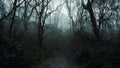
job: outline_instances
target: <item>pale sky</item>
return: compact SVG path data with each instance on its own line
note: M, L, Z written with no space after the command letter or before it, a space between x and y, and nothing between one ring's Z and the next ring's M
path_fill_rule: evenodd
M58 23L59 28L62 28L62 29L68 29L70 27L70 23L68 21L69 21L69 17L68 17L68 11L65 4L61 6L61 17L60 17L60 22ZM52 4L53 3L52 7L54 10L56 7L63 3L65 0L53 0ZM1 0L4 1L7 5L4 6L7 7L7 11L9 10L10 7L10 4L7 1L11 1L11 0ZM12 1L13 1L13 0Z
M66 29L70 28L70 25L69 20L70 20L68 16L68 11L65 4L62 6L60 7L62 7L61 10L60 21L58 23L58 27L65 30ZM54 0L54 7L55 7L63 3L65 0Z

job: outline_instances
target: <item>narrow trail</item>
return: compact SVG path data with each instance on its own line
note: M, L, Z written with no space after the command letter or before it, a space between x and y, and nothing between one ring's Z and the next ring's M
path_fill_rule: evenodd
M37 67L39 68L73 68L73 63L69 60L64 57L57 56L59 57L53 57L46 61L42 64Z
M54 52L52 57L51 57L47 60L46 60L41 64L36 67L33 68L76 68L75 65L71 60L67 59L67 58L64 54L60 53Z
M58 42L58 44L46 46L46 49L48 49L52 50L52 57L51 57L47 60L46 60L41 64L36 67L38 68L78 68L74 66L76 65L71 61L71 60L66 57L67 55L71 50L72 49L73 49L72 45L70 44L70 40L66 39L68 38L65 39L65 37L63 38L61 38L63 39L59 41L55 41L53 42Z

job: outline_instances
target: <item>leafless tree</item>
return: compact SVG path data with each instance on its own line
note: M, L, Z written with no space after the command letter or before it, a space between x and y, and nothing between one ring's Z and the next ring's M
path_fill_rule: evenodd
M102 42L102 40L101 36L99 32L99 29L97 27L97 23L96 19L95 14L92 7L93 5L94 0L88 0L87 4L85 6L84 2L83 5L84 9L88 10L88 11L90 15L91 20L94 33L98 41Z
M64 4L62 4L56 7L56 9L54 9L51 11L49 10L50 2L53 0L43 0L39 1L39 0L38 1L36 0L37 7L35 9L38 16L37 15L38 19L38 27L37 25L38 29L38 41L39 43L38 44L41 48L42 46L43 37L45 30L44 31L46 20L53 12L54 12L62 5Z
M9 35L8 33L9 37L11 35L14 22L16 13L17 8L24 2L24 0L18 4L17 5L18 0L14 0L13 4L13 8L12 6L11 11L7 12L6 15L4 15L1 19L0 17L0 22L3 23L3 20L7 18L11 15L13 15L12 18L9 30Z
M74 10L76 6L72 6L72 5L74 1L72 0L65 0L66 6L68 10L68 15L71 20L72 28L73 31L75 31L75 24L76 24L73 14L73 10Z

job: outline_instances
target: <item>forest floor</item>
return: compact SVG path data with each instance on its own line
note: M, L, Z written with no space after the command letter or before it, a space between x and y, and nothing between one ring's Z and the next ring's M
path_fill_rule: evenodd
M78 68L74 66L76 66L76 65L72 60L68 59L68 56L70 52L74 49L73 45L71 45L70 40L66 39L62 39L61 41L53 41L56 42L60 42L56 44L58 45L54 44L56 45L48 45L44 46L47 47L45 48L51 50L52 54L52 57L48 57L50 58L48 59L43 62L41 62L43 63L39 65L39 64L35 67L32 68Z
M72 61L68 60L66 57L62 56L58 56L54 57L48 58L50 59L44 62L40 65L38 65L38 68L73 68L74 65L73 65Z

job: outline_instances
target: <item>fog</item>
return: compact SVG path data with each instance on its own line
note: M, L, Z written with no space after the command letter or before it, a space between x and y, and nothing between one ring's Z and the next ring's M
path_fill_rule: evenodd
M0 0L0 68L120 68L120 35L120 2L119 0Z

